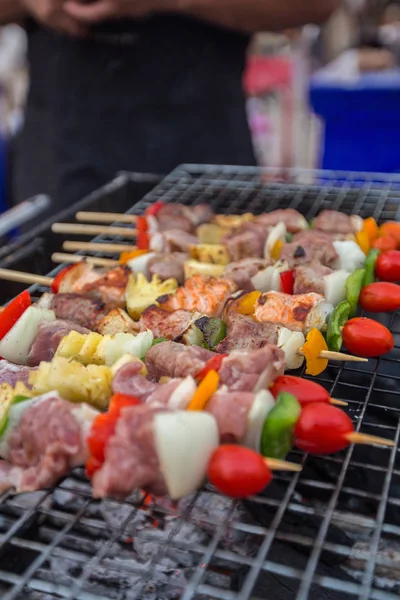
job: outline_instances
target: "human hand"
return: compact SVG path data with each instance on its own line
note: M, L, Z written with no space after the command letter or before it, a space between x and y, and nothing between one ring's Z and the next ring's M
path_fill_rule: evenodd
M65 0L21 0L22 4L29 13L38 21L49 28L62 32L77 36L83 35L86 31L86 27L64 11Z
M75 19L80 22L90 24L120 17L144 17L156 12L164 11L169 12L179 0L97 0L93 2L84 4L78 0L66 0L64 6L65 13L70 17Z

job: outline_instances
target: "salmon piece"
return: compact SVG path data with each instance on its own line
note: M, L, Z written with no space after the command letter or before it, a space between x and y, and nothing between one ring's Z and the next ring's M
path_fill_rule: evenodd
M77 293L90 294L100 299L110 307L121 308L125 306L125 292L131 270L125 265L120 265L105 272L93 269L86 270L78 280L74 283L72 292Z
M198 312L208 316L217 317L221 315L226 301L231 294L237 290L236 284L229 280L206 276L196 275L186 280L185 285L179 288L175 294L171 294L163 297L158 300L160 307L169 311L179 310L179 309Z

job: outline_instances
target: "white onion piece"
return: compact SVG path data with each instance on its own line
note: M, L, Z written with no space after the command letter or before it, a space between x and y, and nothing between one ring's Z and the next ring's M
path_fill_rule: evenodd
M285 224L282 222L280 222L272 228L267 237L264 248L264 259L270 259L270 254L275 244L279 240L285 243L286 239L287 230Z
M41 296L39 300L36 304L37 307L45 309L51 310L54 294L46 292Z
M204 412L174 411L176 412L163 412L155 415L153 428L155 444L161 471L171 500L177 500L198 490L205 480L210 459L213 453L219 447L219 433L216 420L211 414Z
M127 354L129 354L140 359L144 358L147 352L151 348L154 338L152 332L148 330L146 331L135 335L127 333L118 333L111 339L106 341L104 345L104 351L105 363L107 366L111 366L117 362L122 357Z
M30 349L35 339L40 322L45 321L54 321L56 318L54 311L33 306L29 306L11 329L0 342L0 356L13 363L22 365L26 365Z
M168 408L171 410L185 410L189 404L195 393L197 388L196 383L192 377L188 376L179 385L172 394L168 402Z
M349 240L343 241L334 241L333 245L339 257L335 264L335 268L343 270L351 273L359 268L363 268L365 264L366 256L356 242Z
M260 271L250 279L255 289L263 293L270 291L271 285L272 276L274 268L272 265Z
M140 255L132 259L127 262L127 266L130 268L133 273L141 273L147 277L148 277L148 263L156 254L155 252L151 252L146 254Z
M324 327L329 316L334 310L333 305L323 300L315 304L315 305L308 315L305 324L305 330L307 334L311 329L316 328L320 330Z
M148 233L151 235L149 236L153 235L159 231L159 227L158 222L155 216L151 215L147 215L146 218L148 229Z
M266 390L262 390L257 393L247 419L247 427L245 435L241 442L245 446L259 452L262 431L265 420L268 414L275 404L275 400L270 392Z
M345 285L346 281L349 276L349 272L342 270L337 270L339 271L334 271L328 275L324 276L324 296L327 302L331 304L336 307L339 303L346 299L346 290Z
M360 232L363 228L363 218L358 215L351 215L350 218L350 220L354 229L354 230L356 233Z
M78 405L71 412L80 426L82 445L81 443L82 452L73 457L71 467L77 467L85 463L89 456L89 452L87 446L87 441L94 419L101 413L87 404L83 403Z
M286 368L289 370L293 370L301 367L304 361L303 355L299 354L299 349L305 344L305 338L302 332L294 332L284 327L280 327L277 345L285 354Z
M159 232L156 232L155 234L151 236L150 242L149 246L151 251L159 253L163 252L164 250L165 243L163 234Z
M280 275L284 272L289 270L289 266L287 262L278 262L273 266L273 270L271 280L271 286L270 291L274 291L281 292L281 280Z

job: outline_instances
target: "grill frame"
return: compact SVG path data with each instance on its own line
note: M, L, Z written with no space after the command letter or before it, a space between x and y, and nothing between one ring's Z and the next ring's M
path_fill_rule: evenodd
M398 447L400 436L400 410L395 403L400 391L400 313L384 316L383 322L395 333L396 347L389 356L363 364L333 364L317 379L333 396L349 401L349 412L356 422L356 429L396 439L394 450L373 448L365 455L352 447L335 456L315 459L294 451L290 458L303 463L304 471L299 474L282 474L275 478L279 487L245 503L246 511L241 513L243 504L223 500L227 507L202 544L192 544L181 538L182 528L211 517L204 517L204 501L218 502L218 496L209 488L196 495L177 513L175 509L146 505L143 498L120 504L129 514L120 527L111 528L111 536L107 539L108 524L90 513L98 506L90 498L90 488L79 469L58 486L57 491L71 489L78 508L71 514L62 508L46 507L57 492L49 491L41 495L37 505L26 510L18 509L19 499L7 493L0 497L0 518L11 523L0 536L0 587L6 585L2 600L30 599L34 590L54 598L75 599L148 598L148 582L171 549L192 553L198 558L189 570L186 588L174 597L184 600L201 599L256 600L268 593L259 580L272 574L292 586L287 599L300 600L326 598L357 598L361 600L395 600L400 592L400 575L390 576L390 569L396 573L395 561L387 558L382 548L382 541L400 545L400 500L393 495L400 487L400 465ZM297 208L309 219L325 208L356 212L364 217L373 216L380 222L400 218L400 175L340 173L219 166L182 165L165 178L127 212L138 214L155 201L192 203L212 200L212 206L219 212L258 212L289 207ZM124 578L131 571L142 571L140 590L121 589L116 596L93 593L88 584L95 569L116 561L109 553L137 517L153 512L157 517L172 518L173 526L152 557L150 564L143 568L129 560L122 566L109 570ZM364 568L340 568L341 576L326 573L323 557L327 553L347 560L354 555L354 544L331 542L330 535L337 525L348 536L353 528L365 533L370 544L369 552L361 550L357 555ZM82 572L69 584L52 585L37 576L50 556L82 564ZM94 555L82 550L63 549L70 533L81 532L82 523L106 538ZM29 550L37 554L21 575L2 569L2 552L11 548ZM214 565L219 562L230 565L232 570L248 569L236 590L213 585ZM31 522L41 531L40 521L63 524L60 531L54 530L50 543L26 540L26 528ZM275 558L276 544L303 549L303 567L297 567ZM233 543L233 551L224 538L239 535L255 544L254 556L243 555ZM316 524L315 531L308 534L282 528L286 520L297 519ZM143 530L134 529L134 537L145 545L159 534L152 526ZM363 508L359 515L351 513L351 502L359 501ZM376 569L389 571L386 582L376 576ZM34 297L46 289L38 286L31 286L30 291ZM119 238L98 236L95 241L123 241ZM376 488L363 489L364 478L368 486L376 478ZM315 471L325 478L325 471L330 474L325 482L315 476ZM358 471L361 480L352 485L352 478ZM64 266L60 265L49 274L54 275ZM165 598L158 589L154 598ZM362 464L366 455L372 464ZM9 512L18 514L14 521ZM327 498L320 501L318 493Z

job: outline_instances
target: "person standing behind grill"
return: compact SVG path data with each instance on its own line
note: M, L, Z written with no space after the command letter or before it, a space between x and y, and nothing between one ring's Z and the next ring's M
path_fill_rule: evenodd
M69 205L113 178L119 170L164 174L183 162L246 165L255 163L245 109L245 100L241 85L247 46L252 33L300 26L309 22L322 23L338 4L337 0L127 0L0 0L0 23L25 21L29 43L30 86L24 127L16 148L16 198L18 202L37 193L51 193L55 211Z

